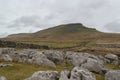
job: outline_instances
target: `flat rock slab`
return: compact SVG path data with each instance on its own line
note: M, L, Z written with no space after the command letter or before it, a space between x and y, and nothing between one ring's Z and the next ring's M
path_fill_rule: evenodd
M13 66L13 64L6 64L2 63L1 62L0 67L4 67Z
M108 72L105 74L105 80L120 80L120 70L112 70Z

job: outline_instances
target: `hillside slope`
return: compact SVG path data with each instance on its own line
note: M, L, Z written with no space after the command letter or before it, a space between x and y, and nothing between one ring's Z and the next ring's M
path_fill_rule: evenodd
M32 33L28 34L30 33L24 34L25 33L21 34L17 34L11 35L6 38L4 38L4 40L17 41L49 41L62 42L75 41L73 42L78 41L91 41L99 43L113 42L115 43L120 42L120 34L105 33L95 30L97 29L92 28L88 28L83 25L79 23L76 23L72 24L67 24L61 25L54 27L39 31L35 33Z

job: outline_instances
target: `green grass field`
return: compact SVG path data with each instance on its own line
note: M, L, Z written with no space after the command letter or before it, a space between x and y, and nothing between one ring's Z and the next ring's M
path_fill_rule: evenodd
M108 64L106 64L105 67L109 69L116 70L120 70L120 67L116 65ZM104 75L102 75L94 73L95 77L96 75L97 80L104 80Z
M64 64L64 63L60 65L56 65L58 66L56 68L46 67L34 64L22 63L16 63L6 62L2 62L5 63L9 63L15 65L12 67L0 67L0 76L4 76L7 77L8 80L22 80L31 76L34 72L39 71L44 71L49 70L61 72L63 70L72 70L73 68L73 66L69 64ZM117 66L111 64L107 64L105 65L106 67L107 68L115 70L120 70L120 68ZM97 80L104 80L104 76L103 75L95 74L94 72L95 77L96 75Z
M68 65L64 64L59 65L58 64L56 68L46 67L34 64L22 63L11 63L11 64L15 65L11 67L0 67L0 76L4 76L9 80L22 80L31 76L34 72L38 71L42 71L51 70L58 71L59 72L63 70L70 70L74 67L72 65ZM9 63L11 62L3 62L5 63Z

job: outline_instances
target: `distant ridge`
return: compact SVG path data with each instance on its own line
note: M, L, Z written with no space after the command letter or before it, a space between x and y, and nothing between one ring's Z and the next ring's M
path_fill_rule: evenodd
M62 42L66 41L64 42L71 41L86 41L84 40L92 41L105 42L103 41L108 42L114 41L112 40L119 41L120 39L120 34L116 34L104 33L97 30L93 28L89 28L85 26L80 23L71 23L69 24L64 24L53 27L43 30L33 33L25 33L17 34L9 35L8 37L4 38L4 40L17 41L55 41L59 42L64 41Z

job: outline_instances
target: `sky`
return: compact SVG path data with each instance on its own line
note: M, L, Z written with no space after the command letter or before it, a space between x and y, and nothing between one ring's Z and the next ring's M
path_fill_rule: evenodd
M0 37L4 37L10 34L21 33L25 33L34 32L51 27L62 24L75 23L81 23L86 26L88 27L95 28L100 31L105 32L116 33L120 33L120 0L0 0Z

